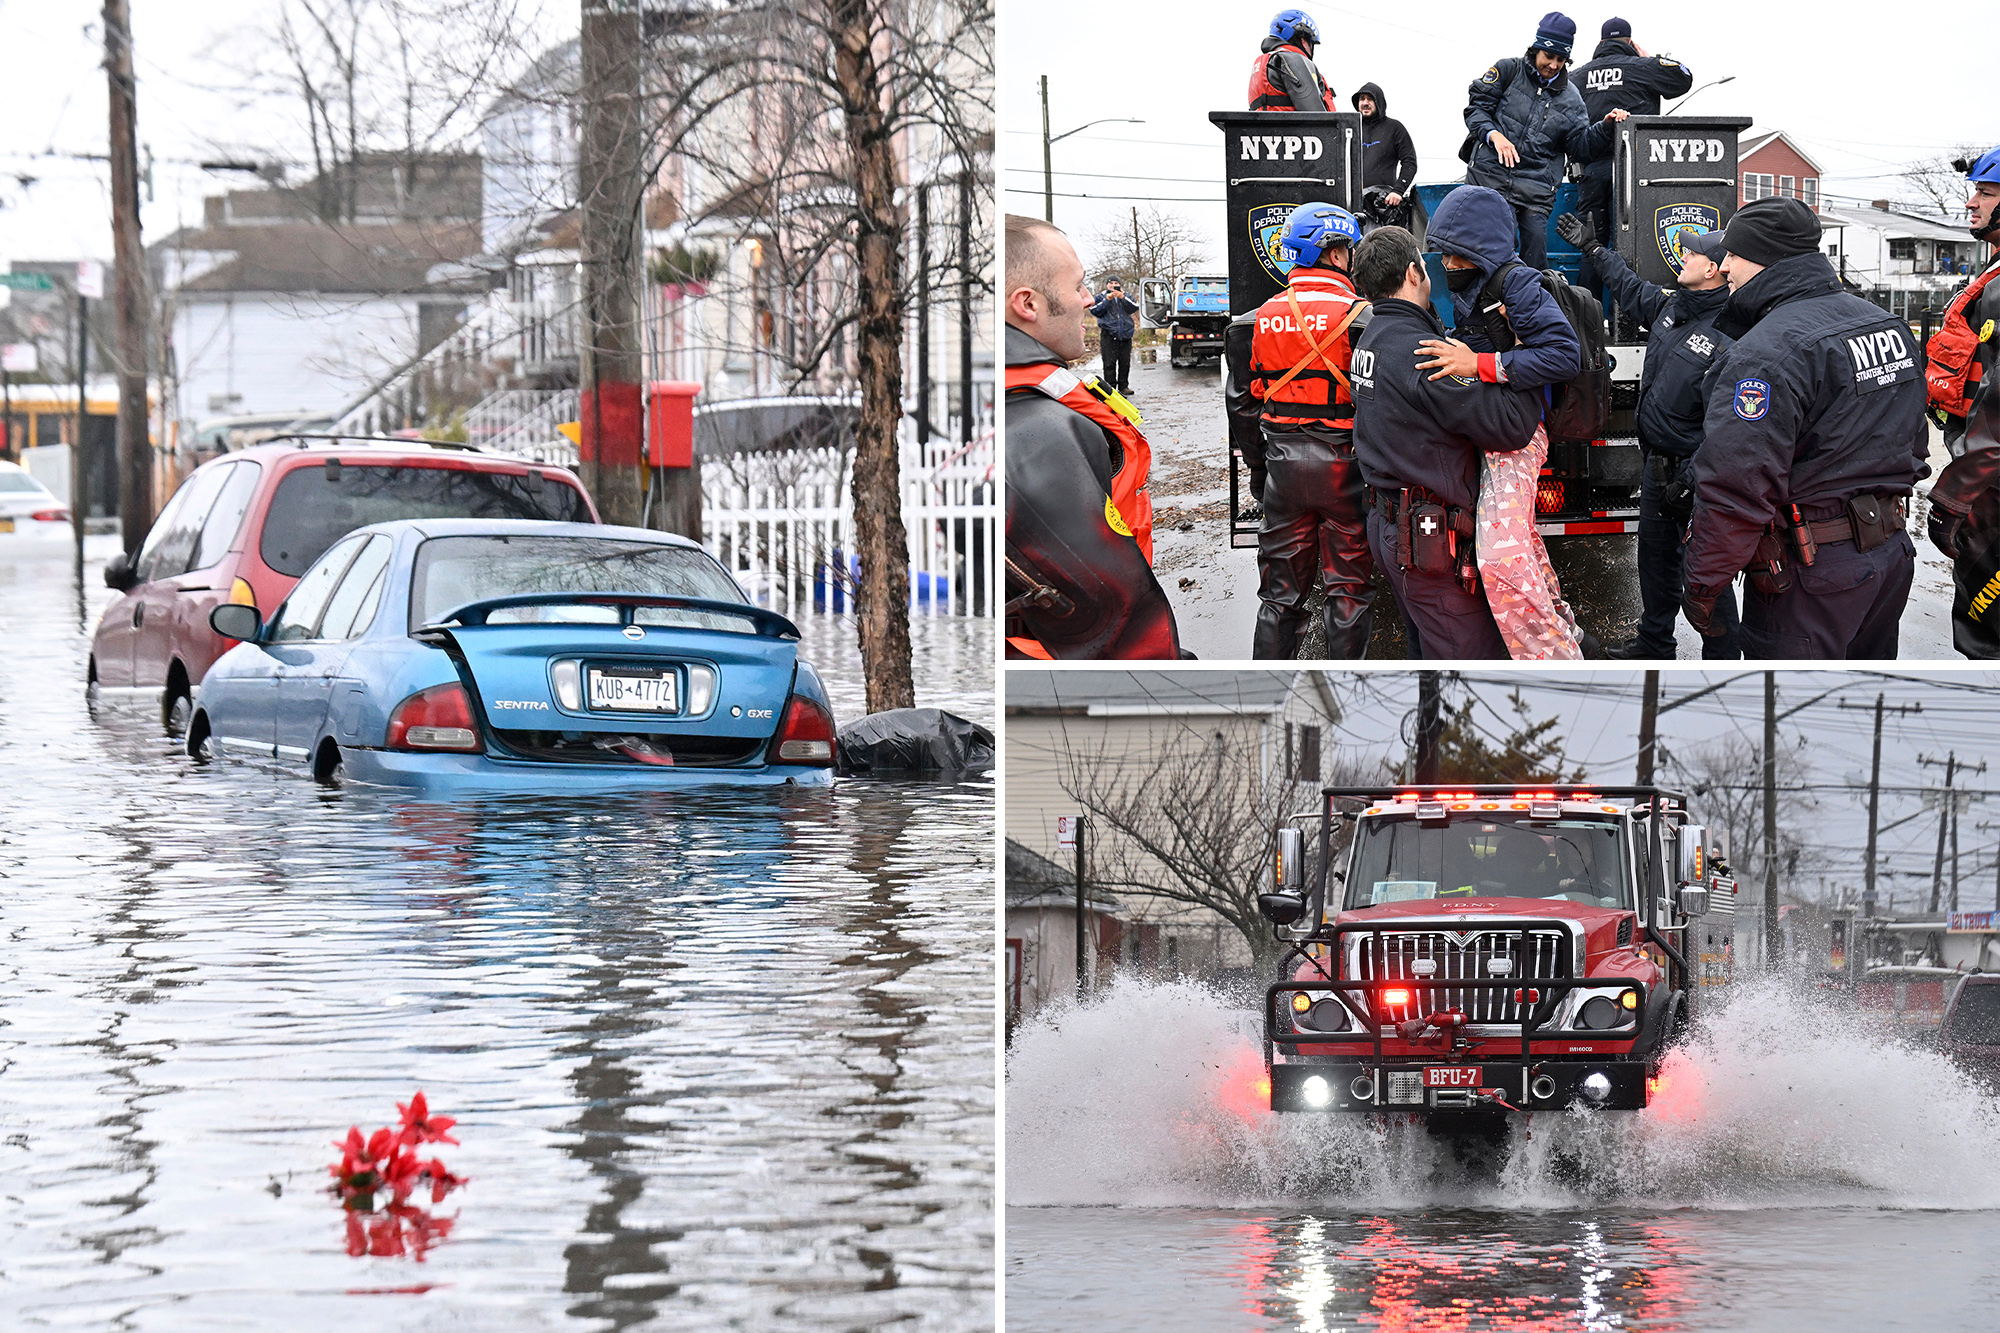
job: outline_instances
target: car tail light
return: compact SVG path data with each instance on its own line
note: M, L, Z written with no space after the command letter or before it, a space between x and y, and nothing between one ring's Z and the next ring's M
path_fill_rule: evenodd
M1541 477L1538 482L1536 496L1536 508L1538 513L1545 514L1559 513L1563 508L1565 501L1565 483L1560 479L1549 477Z
M46 522L65 522L70 520L71 516L70 511L65 508L51 508L33 512L30 516L32 520Z
M835 729L832 716L827 709L812 699L796 695L790 698L776 737L772 753L776 762L830 765L834 762Z
M255 609L256 603L254 591L247 581L239 577L233 581L228 599L229 604L247 605Z
M481 748L468 701L461 684L451 683L423 690L405 699L394 711L388 727L387 744L393 749L477 751Z

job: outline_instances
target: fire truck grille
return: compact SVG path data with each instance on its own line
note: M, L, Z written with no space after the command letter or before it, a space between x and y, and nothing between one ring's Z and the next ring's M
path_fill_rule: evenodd
M1516 1024L1537 997L1531 993L1537 981L1569 978L1572 943L1566 930L1530 930L1524 941L1519 931L1410 931L1364 937L1358 941L1353 974L1360 980L1411 981L1409 1003L1385 1006L1384 1021L1391 1024L1445 1010L1462 1011L1469 1023ZM1449 985L1453 980L1507 980L1517 984L1511 988L1468 988Z

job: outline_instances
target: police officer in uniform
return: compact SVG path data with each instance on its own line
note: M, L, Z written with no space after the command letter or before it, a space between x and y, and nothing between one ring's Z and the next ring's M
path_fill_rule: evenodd
M1248 92L1248 110L1296 111L1318 113L1338 110L1333 94L1312 58L1321 38L1317 23L1301 9L1287 9L1274 16L1251 71Z
M1651 56L1632 39L1630 23L1614 16L1601 26L1601 39L1590 62L1576 69L1571 77L1581 93L1589 120L1598 122L1615 109L1634 115L1660 115L1662 98L1676 98L1690 92L1694 77L1684 64L1669 58ZM1612 177L1614 152L1608 147L1585 164L1578 211L1600 237L1612 236ZM1602 273L1587 273L1590 287L1600 294L1607 280Z
M1683 549L1693 494L1693 457L1701 445L1706 402L1704 379L1731 340L1714 327L1730 294L1719 265L1724 255L1720 233L1681 234L1682 259L1674 290L1641 280L1616 252L1602 245L1588 220L1572 212L1556 219L1557 232L1597 267L1621 307L1649 329L1636 413L1638 437L1645 455L1636 550L1643 611L1635 638L1605 650L1614 659L1669 659L1676 656L1674 629L1684 594ZM1702 640L1704 659L1740 658L1734 590L1726 587L1718 597L1715 619L1725 632Z
M2000 349L2000 259L1994 259L1956 295L1928 346L1926 374L1929 403L1953 457L1930 491L1929 537L1954 564L1953 638L1957 651L1974 660L2000 658L2000 610L1993 609L2000 590L2000 491L2000 399L1990 387ZM2000 147L1963 166L1968 176L1970 232L1977 241L2000 244Z
M1928 474L1923 378L1907 323L1842 288L1820 245L1818 218L1799 200L1771 198L1745 204L1726 228L1723 271L1732 292L1717 327L1737 340L1717 365L1695 469L1696 499L1687 557L1686 615L1705 637L1723 633L1715 603L1739 570L1750 574L1740 628L1746 657L1756 659L1875 659L1896 657L1899 620L1911 588L1916 554L1904 527L1912 484Z
M1325 202L1308 202L1293 209L1279 241L1279 258L1291 260L1286 287L1257 310L1252 344L1249 391L1260 401L1266 475L1263 497L1265 516L1259 536L1260 606L1252 657L1288 659L1295 655L1316 568L1325 588L1323 615L1329 658L1364 658L1372 625L1372 564L1367 540L1364 487L1353 457L1353 403L1348 374L1351 340L1368 307L1353 288L1348 269L1351 247L1361 240L1359 225L1350 212Z
M1507 659L1510 655L1481 588L1474 549L1473 510L1477 501L1482 453L1517 451L1530 445L1542 417L1541 395L1470 377L1434 376L1417 365L1430 355L1420 343L1450 338L1430 303L1430 283L1421 252L1408 230L1385 226L1370 233L1354 251L1353 274L1361 292L1373 302L1367 327L1355 344L1350 370L1355 406L1355 455L1370 492L1369 542L1376 563L1385 573L1403 615L1410 658Z
M1128 402L1093 381L1084 383L1066 367L1084 356L1084 314L1091 300L1081 262L1064 233L1040 220L1009 215L1006 221L1006 314L1007 656L1052 659L1182 657L1173 611L1151 568L1151 503L1145 488L1151 453Z

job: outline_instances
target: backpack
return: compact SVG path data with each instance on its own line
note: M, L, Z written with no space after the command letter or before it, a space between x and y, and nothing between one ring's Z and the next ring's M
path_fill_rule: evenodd
M1543 290L1551 295L1566 316L1582 350L1579 373L1564 383L1553 385L1545 421L1549 440L1592 440L1600 438L1608 425L1611 394L1610 363L1600 304L1587 289L1571 283L1555 270L1542 270L1539 276ZM1510 350L1519 343L1498 307L1502 302L1502 287L1508 273L1523 264L1512 259L1496 270L1482 288L1476 305L1495 351Z

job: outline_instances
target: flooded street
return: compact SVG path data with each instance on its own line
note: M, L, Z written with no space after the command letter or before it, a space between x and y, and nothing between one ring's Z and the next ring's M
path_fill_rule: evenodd
M2000 1106L1934 1052L1857 1032L1849 1016L1765 982L1753 984L1666 1061L1662 1089L1645 1112L1537 1114L1485 1162L1409 1123L1373 1124L1369 1116L1276 1116L1262 1109L1262 1060L1246 1013L1193 984L1124 984L1084 1010L1033 1018L1016 1033L1008 1062L1007 1326L1040 1332L1113 1325L1169 1330L1647 1330L1924 1329L1989 1327L2000 1295L2000 1262L1990 1242L2000 1207Z
M114 539L96 539L80 602L65 552L0 560L0 778L8 797L0 822L0 1194L7 1203L0 1290L7 1329L978 1329L993 1318L993 784L838 784L833 790L423 804L362 786L333 790L239 761L198 769L161 733L155 704L85 704L83 661ZM436 1205L421 1191L396 1255L371 1231L357 1257L327 1171L349 1126L386 1126L420 1088L460 1146L437 1148L466 1184ZM918 700L992 724L991 623L916 619ZM863 711L852 624L821 617L803 628L842 724Z

